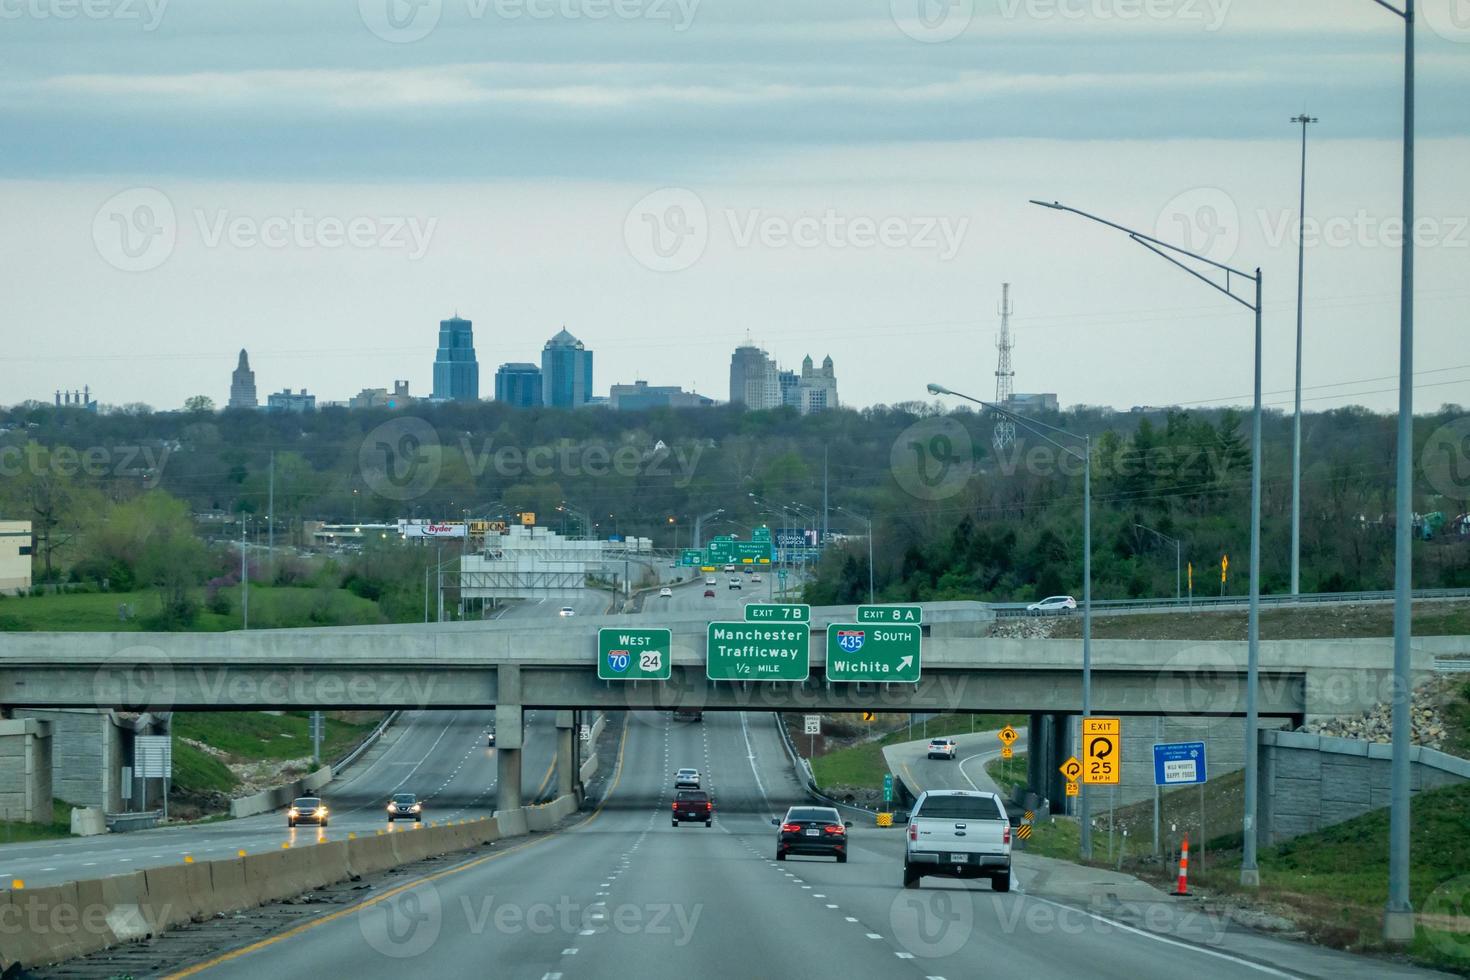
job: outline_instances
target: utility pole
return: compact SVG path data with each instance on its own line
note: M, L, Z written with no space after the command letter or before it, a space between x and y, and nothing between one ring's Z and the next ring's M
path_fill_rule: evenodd
M819 549L825 546L828 535L828 489L829 485L828 474L828 448L824 442L823 490L823 505L820 538L818 545Z
M1291 595L1299 595L1300 587L1301 438L1302 364L1303 334L1304 222L1306 155L1306 133L1308 124L1318 122L1317 118L1303 114L1292 117L1291 122L1301 124L1301 155L1298 236L1298 269L1297 284L1295 384L1293 427L1291 552L1290 579Z
M242 510L240 517L241 533L240 547L241 551L242 618L242 630L248 630L248 558L245 521L245 514Z
M274 464L275 456L273 448L270 453L268 511L268 574L270 581L274 582L274 567L273 556L274 534Z

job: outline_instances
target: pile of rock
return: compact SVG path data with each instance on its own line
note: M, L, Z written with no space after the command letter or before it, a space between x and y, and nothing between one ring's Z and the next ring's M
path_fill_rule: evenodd
M1028 616L1024 617L1003 618L993 621L989 634L994 637L1032 639L1047 639L1052 637L1054 629L1062 618L1054 616Z
M1414 690L1411 711L1411 738L1413 743L1436 749L1442 748L1446 732L1442 707L1457 694L1453 679L1445 677L1429 681ZM1324 735L1385 743L1392 742L1392 702L1381 702L1358 717L1333 719L1311 723L1302 727L1300 731Z

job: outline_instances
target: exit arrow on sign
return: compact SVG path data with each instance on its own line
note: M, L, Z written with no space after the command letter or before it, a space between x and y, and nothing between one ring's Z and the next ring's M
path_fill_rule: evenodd
M896 668L900 671L912 666L913 661L913 656L909 655L901 658Z

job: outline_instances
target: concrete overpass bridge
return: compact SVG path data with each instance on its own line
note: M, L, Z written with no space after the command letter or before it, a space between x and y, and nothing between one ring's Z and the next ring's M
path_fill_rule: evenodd
M1031 714L1034 732L1052 728L1081 710L1081 643L1076 640L1022 640L985 637L993 614L981 603L941 603L925 606L921 681L915 684L830 682L825 678L826 625L853 619L851 606L813 609L810 647L811 676L804 682L716 682L705 679L706 612L664 610L661 614L499 622L250 631L227 633L15 633L0 635L0 708L112 708L138 711L399 708L463 709L495 706L502 787L518 786L523 709L561 709L560 739L571 765L571 709L654 710L688 709L829 712L1015 712ZM1093 712L1104 715L1229 717L1245 713L1246 646L1243 641L1093 641ZM1390 696L1392 640L1387 639L1261 642L1259 715L1298 723L1310 717L1357 714ZM596 677L597 630L634 625L670 627L673 637L672 678L666 682L603 682ZM1413 669L1428 674L1435 655L1465 646L1464 637L1416 640ZM1054 738L1045 756L1064 754L1063 739Z

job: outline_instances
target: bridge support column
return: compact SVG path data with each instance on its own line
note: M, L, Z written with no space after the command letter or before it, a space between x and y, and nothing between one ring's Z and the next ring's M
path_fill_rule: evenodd
M1028 720L1027 746L1027 785L1029 791L1043 797L1049 797L1046 782L1046 762L1049 757L1050 717L1043 713L1031 713Z
M503 811L522 807L522 751L524 739L520 667L515 664L501 664L496 668L498 673L496 715L497 793L497 809Z
M574 792L577 776L578 765L575 753L575 713L571 710L558 710L556 714L557 744L556 766L557 772L557 797L570 795Z
M1071 753L1071 739L1070 716L1066 714L1051 714L1047 725L1048 735L1044 783L1054 813L1066 813L1068 809L1068 799L1065 794L1066 779L1059 770Z

